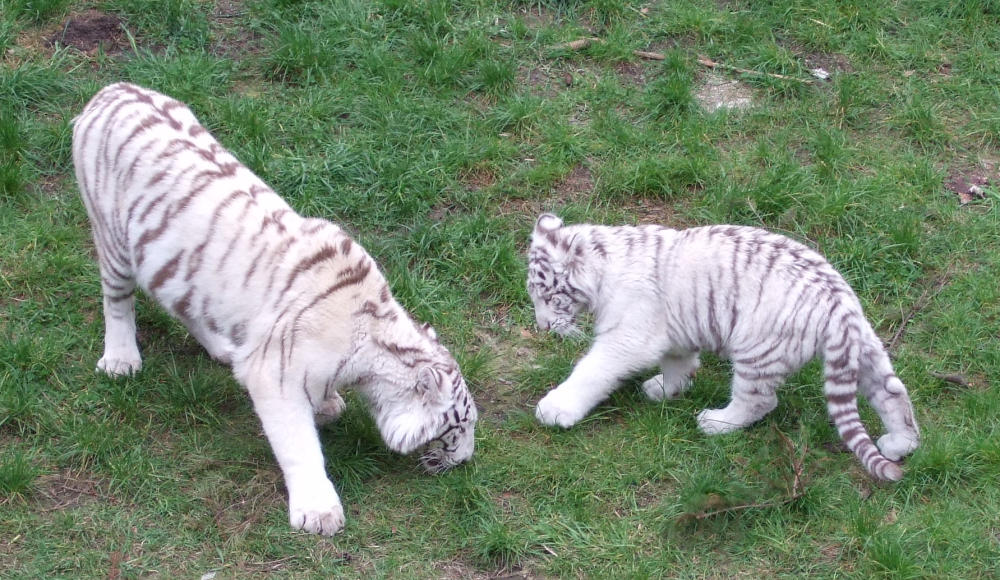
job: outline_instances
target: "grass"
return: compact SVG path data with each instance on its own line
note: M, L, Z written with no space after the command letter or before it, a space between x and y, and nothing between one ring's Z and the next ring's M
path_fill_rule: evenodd
M0 577L259 577L647 577L762 576L865 577L988 577L1000 574L1000 416L999 262L1000 12L995 2L780 0L768 3L670 2L458 2L251 0L230 2L0 1L0 337ZM341 420L321 432L328 468L344 500L348 527L332 540L290 532L281 477L244 392L178 325L146 298L138 303L144 370L138 377L113 382L92 372L103 342L98 279L86 216L74 187L69 151L71 120L99 87L125 78L187 101L214 134L303 213L344 225L381 263L396 295L419 319L432 322L460 362L481 410L475 462L437 477L422 475L414 460L389 453L356 397ZM925 437L898 485L875 485L839 447L823 405L818 364L790 379L773 414L741 434L708 439L696 430L693 416L728 399L729 365L708 355L691 392L679 400L650 405L632 380L571 431L544 429L533 419L532 404L565 377L587 345L538 333L524 288L524 251L530 226L540 211L556 211L570 222L701 224L725 222L768 226L822 250L855 287L879 335L894 342L894 363L914 399ZM89 9L121 19L122 41L90 52L46 42ZM707 112L698 101L711 76L750 92L752 108ZM984 176L986 197L960 206L956 188ZM578 51L556 47L584 36L603 39ZM956 386L934 376L958 372L969 384ZM661 52L664 61L641 60L634 50ZM795 469L801 470L801 493L790 496ZM706 69L699 55L734 68ZM816 67L832 73L826 82L810 76ZM879 432L874 414L864 408L866 425Z

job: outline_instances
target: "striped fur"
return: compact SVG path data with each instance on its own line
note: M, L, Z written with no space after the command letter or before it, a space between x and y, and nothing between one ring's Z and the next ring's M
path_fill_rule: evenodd
M74 123L73 156L80 191L91 221L101 276L105 322L105 351L97 366L110 375L130 374L141 369L134 313L135 288L140 287L180 321L214 358L231 365L236 378L247 388L285 478L289 496L289 521L294 528L329 535L341 529L345 520L340 500L327 475L315 424L336 418L345 406L338 389L354 386L369 404L387 446L401 454L424 448L421 460L426 469L436 473L471 457L477 411L458 367L429 326L418 326L393 298L381 272L370 256L339 227L322 219L301 217L212 137L181 102L131 84L114 84L97 93Z
M642 384L646 395L656 401L677 396L688 388L702 349L727 357L733 365L732 399L727 408L701 411L697 423L706 434L725 433L754 423L777 406L776 390L785 378L817 355L823 357L828 410L842 439L873 477L897 481L903 474L896 462L918 446L919 433L907 391L895 374L879 338L866 320L857 297L841 275L819 254L788 238L751 227L711 226L678 231L659 226L611 227L588 225L565 226L555 215L543 214L535 224L529 254L528 290L534 304L538 326L563 334L580 334L573 320L582 309L595 314L595 342L567 379L539 402L535 413L542 423L572 426L615 389L620 378L657 365L663 372ZM856 398L859 388L880 416L888 432L874 445L860 419Z

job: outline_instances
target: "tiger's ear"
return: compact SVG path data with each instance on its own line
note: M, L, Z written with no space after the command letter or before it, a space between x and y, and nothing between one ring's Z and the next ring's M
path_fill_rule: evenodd
M436 341L437 339L437 335L434 329L430 323L423 323L422 328L423 332L428 335L430 339Z
M555 215L550 213L542 213L537 219L534 228L535 232L551 232L563 226L563 223L561 219Z
M414 389L417 395L423 402L431 404L437 403L441 397L443 378L438 370L430 366L423 366L418 372L416 385Z

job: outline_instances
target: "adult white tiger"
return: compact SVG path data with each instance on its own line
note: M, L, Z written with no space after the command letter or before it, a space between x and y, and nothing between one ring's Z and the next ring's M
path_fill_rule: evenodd
M656 401L676 397L687 389L699 364L699 350L709 350L731 359L733 367L732 400L726 408L702 411L697 417L700 428L707 434L725 433L756 422L777 406L776 389L788 375L819 354L824 360L825 388L828 410L842 438L872 476L898 481L903 471L894 463L917 447L920 436L907 390L895 374L880 340L866 320L857 297L841 275L819 254L788 238L756 228L735 226L698 227L679 231L659 226L611 227L582 224L565 227L557 216L543 213L535 223L529 253L528 290L534 304L538 326L563 334L580 334L573 320L583 308L595 313L595 342L565 381L539 401L535 414L542 423L571 427L616 388L619 380L633 373L658 365L663 372L642 384L647 397ZM875 447L861 422L857 406L858 387L880 416L887 430Z
M105 352L96 367L111 375L132 374L142 366L135 335L134 292L137 284L180 320L213 357L231 365L236 379L246 387L286 480L291 527L330 536L344 527L343 507L327 473L314 421L335 419L345 407L337 389L354 385L369 404L386 445L403 455L422 448L424 468L435 473L471 458L477 412L458 366L428 325L417 326L394 299L374 260L339 227L323 219L303 218L213 138L182 103L133 84L112 84L96 94L73 124L73 156L77 179L92 225L102 283L105 324Z

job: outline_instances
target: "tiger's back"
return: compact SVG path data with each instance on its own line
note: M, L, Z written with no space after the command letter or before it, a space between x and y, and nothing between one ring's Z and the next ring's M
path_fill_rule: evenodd
M131 290L122 281L130 276L189 329L215 358L233 363L254 332L274 325L277 307L301 290L296 283L307 282L306 270L337 258L342 271L366 271L371 279L349 276L356 282L380 283L380 275L365 252L331 222L300 217L260 179L240 163L201 126L187 107L168 97L127 84L115 84L101 91L75 124L74 158L85 203L92 218L99 259L109 272L101 274L106 285L121 287L123 297Z

